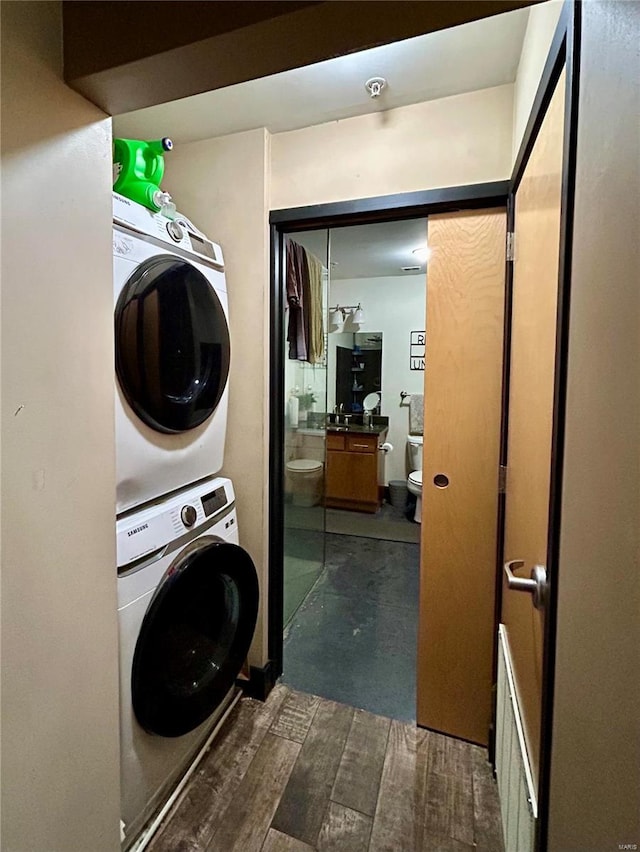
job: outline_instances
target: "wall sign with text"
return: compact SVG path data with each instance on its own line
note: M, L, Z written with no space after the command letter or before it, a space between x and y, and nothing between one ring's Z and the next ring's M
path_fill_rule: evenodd
M426 331L412 331L410 334L410 369L425 371L426 344Z

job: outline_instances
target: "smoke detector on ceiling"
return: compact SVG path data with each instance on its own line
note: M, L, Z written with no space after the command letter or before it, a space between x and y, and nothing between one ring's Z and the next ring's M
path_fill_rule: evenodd
M377 98L381 93L387 84L386 79L381 77L372 77L366 81L365 88L369 93L372 98Z

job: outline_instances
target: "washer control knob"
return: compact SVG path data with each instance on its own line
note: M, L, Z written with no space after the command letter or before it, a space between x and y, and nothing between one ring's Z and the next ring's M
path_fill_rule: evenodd
M182 240L184 235L181 226L177 222L173 221L169 221L166 226L167 231L169 235L174 241L179 242Z
M197 513L195 508L190 505L185 505L181 510L181 519L183 523L186 527L192 527L195 522L197 518Z

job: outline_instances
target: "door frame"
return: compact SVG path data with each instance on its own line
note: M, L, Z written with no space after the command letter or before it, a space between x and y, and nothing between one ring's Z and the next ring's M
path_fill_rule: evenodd
M554 380L549 515L547 543L547 575L553 580L547 602L543 646L541 729L538 789L538 814L535 837L535 852L546 852L547 847L557 625L557 586L559 574L559 561L567 376L572 246L576 165L580 43L580 0L565 0L515 162L509 186L507 206L507 232L515 233L515 196L562 71L566 67L558 291L556 322L556 351ZM506 467L508 451L508 413L511 337L511 311L513 288L513 262L506 260L505 326L503 364L503 383L500 464ZM498 507L498 535L495 600L495 627L499 624L502 602L506 494L500 492ZM497 695L494 694L492 733L489 746L489 756L495 770L495 728ZM494 646L493 683L497 682L498 649L497 642Z
M508 180L413 192L271 211L269 219L271 243L270 268L270 354L269 469L268 624L268 662L262 674L266 694L283 672L284 517L284 357L284 256L285 234L328 228L421 218L437 213L488 208L506 207L510 185Z

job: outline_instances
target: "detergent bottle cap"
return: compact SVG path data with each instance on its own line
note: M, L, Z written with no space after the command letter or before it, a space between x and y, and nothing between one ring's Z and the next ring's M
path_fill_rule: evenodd
M158 208L160 213L167 218L172 220L175 219L176 213L176 206L173 202L170 193L158 190L153 193L153 203Z

